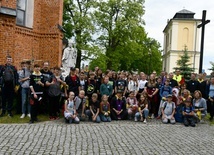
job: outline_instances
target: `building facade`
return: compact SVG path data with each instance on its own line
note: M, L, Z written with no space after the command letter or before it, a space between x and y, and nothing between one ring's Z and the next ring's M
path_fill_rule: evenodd
M63 33L59 26L62 25L63 7L63 0L0 0L0 64L5 63L5 56L10 55L13 57L14 65L19 67L19 63L24 60L27 59L35 61L37 60L44 61L49 61L51 66L61 66L62 48L62 43Z
M178 59L179 60L181 55L183 55L183 50L186 48L190 57L190 61L189 63L193 66L189 66L195 68L195 72L198 72L199 68L200 52L200 39L201 33L200 29L197 28L197 25L199 25L201 21L200 19L195 19L194 16L195 13L184 9L175 14L173 18L169 20L163 32L164 34L164 45L163 54L162 59L163 57L163 69L167 72L172 72L174 71L174 67L178 67L176 63Z

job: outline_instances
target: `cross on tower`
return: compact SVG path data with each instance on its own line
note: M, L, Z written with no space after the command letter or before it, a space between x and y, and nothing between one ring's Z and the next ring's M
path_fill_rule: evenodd
M197 28L201 28L202 27L201 41L200 56L199 72L200 73L202 73L203 60L203 56L204 44L204 39L205 29L205 25L209 23L210 21L211 20L206 20L206 10L203 10L202 19L202 23L197 26Z

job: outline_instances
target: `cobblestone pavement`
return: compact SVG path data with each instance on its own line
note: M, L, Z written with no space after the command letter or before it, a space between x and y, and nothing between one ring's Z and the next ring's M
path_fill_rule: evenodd
M103 155L107 154L111 155L124 154L130 155L153 154L163 155L170 154L207 154L214 154L214 127L207 124L198 124L196 128L190 127L185 127L181 124L169 125L171 124L164 125L158 120L150 120L146 125L141 122L123 121L114 121L110 123L102 123L98 124L89 122L82 122L79 124L65 124L62 118L61 120L30 124L0 124L0 155L5 154L29 154L33 155L46 154L72 154L70 155L79 154L85 154L89 155L94 154L99 154Z

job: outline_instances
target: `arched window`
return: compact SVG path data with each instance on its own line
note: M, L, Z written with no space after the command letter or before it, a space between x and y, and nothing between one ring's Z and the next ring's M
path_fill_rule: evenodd
M189 41L189 30L186 26L183 30L183 36L182 41L183 39L183 45L187 45Z

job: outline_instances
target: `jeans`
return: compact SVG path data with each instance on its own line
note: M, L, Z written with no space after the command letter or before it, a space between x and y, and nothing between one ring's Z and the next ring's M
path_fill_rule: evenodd
M30 93L30 88L22 88L21 90L22 104L22 114L30 113L30 105L29 101Z
M89 118L90 120L92 116L92 114L90 110L86 110L85 114L86 112L86 114ZM98 114L95 121L96 123L100 123L101 121L100 116Z
M150 110L147 109L143 110L142 114L144 118L148 118L149 112L149 111ZM139 121L140 117L140 112L137 112L135 115L135 116Z
M195 127L195 120L194 116L192 116L184 115L184 124L185 126L189 126L189 125L193 127Z
M110 116L106 116L102 114L100 114L100 117L103 122L111 122L111 117Z

